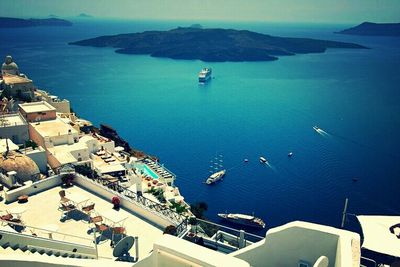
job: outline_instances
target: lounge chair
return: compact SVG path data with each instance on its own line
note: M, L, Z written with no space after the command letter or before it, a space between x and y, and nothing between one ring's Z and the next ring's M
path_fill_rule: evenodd
M65 190L61 190L60 192L59 190L59 194L61 199L60 198L60 203L65 203L70 202L70 199L66 198L66 194Z
M95 224L95 229L99 232L100 232L99 242L100 240L101 242L101 239L103 235L104 232L109 230L110 229L108 225L101 223L99 224L95 223L94 226Z
M71 211L76 210L76 206L74 206L74 205L67 202L63 203L61 203L60 207L59 205L59 210L61 210L63 214L66 218L67 219L68 219L68 215Z
M95 203L91 203L81 208L81 211L87 215L88 216L88 220L90 223L91 216L90 218L91 213L95 212L94 206L95 208Z
M121 235L121 236L120 240L121 239L126 235L126 228L124 227L115 227L111 228L112 233L112 237L111 242L112 244L116 243L114 241L115 235Z

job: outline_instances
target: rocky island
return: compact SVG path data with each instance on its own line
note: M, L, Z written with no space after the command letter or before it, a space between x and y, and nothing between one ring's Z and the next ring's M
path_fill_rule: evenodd
M75 45L99 47L110 47L117 48L116 52L126 54L148 54L154 57L165 57L175 59L185 59L189 60L198 59L208 62L239 61L267 61L276 60L278 56L291 55L309 53L323 53L328 48L367 48L357 44L305 38L298 38L278 37L245 30L223 29L205 29L189 27L187 28L181 27L167 31L147 31L139 33L132 33L98 37L69 43Z
M15 18L5 17L0 17L0 28L17 28L26 27L47 26L72 26L72 22L62 19L55 18L39 19L32 19L34 18L26 19Z
M400 36L400 23L380 23L364 22L354 27L343 30L336 33L343 34L358 35L379 36Z

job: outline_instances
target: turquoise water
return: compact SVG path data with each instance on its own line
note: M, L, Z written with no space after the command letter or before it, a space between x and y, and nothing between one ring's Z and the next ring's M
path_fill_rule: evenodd
M158 179L158 176L150 169L145 165L143 165L143 170L145 174L153 178L154 179Z
M254 30L275 35L311 37L355 42L372 48L367 50L331 49L323 54L310 54L282 57L276 62L208 63L195 60L177 60L117 54L112 49L70 46L66 42L106 34L122 33L154 29L167 29L181 25L190 25L190 22L99 22L95 21L60 30L56 28L1 29L0 55L12 54L23 72L29 75L39 87L61 97L68 98L77 114L97 124L104 123L110 124L135 147L158 156L165 165L177 175L176 183L188 202L203 201L208 203L207 217L218 222L217 212L253 213L266 221L268 228L295 220L303 220L335 226L339 226L345 197L350 197L349 212L359 214L399 214L400 196L397 191L400 174L399 148L400 112L400 38L364 37L338 35L332 33L350 25L323 25L204 23L209 26L218 26ZM228 170L223 181L213 186L202 184L208 176L210 162L217 151L224 155L224 167ZM197 75L202 67L211 67L215 78L204 86L198 84ZM271 165L261 165L257 159L261 156L266 157ZM312 129L316 124L328 134L321 135ZM289 150L295 153L291 159L287 157ZM243 163L245 157L249 162Z

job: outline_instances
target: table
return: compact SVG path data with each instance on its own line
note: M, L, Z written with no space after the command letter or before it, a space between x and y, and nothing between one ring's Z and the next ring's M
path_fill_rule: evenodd
M29 196L27 195L22 195L18 197L18 201L21 203L24 203L28 201Z
M77 208L79 205L83 206L89 199L90 198L86 196L78 193L68 193L65 197L72 201L75 205Z
M14 216L18 219L20 219L21 215L26 211L26 208L22 206L16 206L18 207L14 207L8 210L8 212Z
M111 227L115 227L116 225L123 226L124 221L129 217L121 212L115 211L114 209L110 209L106 211L101 213L101 216L111 223L110 225Z
M53 239L53 235L52 237L53 232L54 232L58 231L59 227L58 225L54 224L49 224L41 227L43 231L41 232L48 234L49 238L49 239Z

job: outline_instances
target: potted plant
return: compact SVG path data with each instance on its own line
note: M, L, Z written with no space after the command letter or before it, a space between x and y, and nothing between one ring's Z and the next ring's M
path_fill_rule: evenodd
M73 182L75 176L73 175L75 174L69 173L67 174L62 175L61 179L63 183L63 184L65 187L69 187L72 186L72 182Z
M168 234L176 236L177 235L177 231L176 226L172 225L168 225L170 226L167 226L164 230L163 234Z
M113 196L111 201L113 205L113 207L115 210L119 210L120 206L120 200L117 196Z

